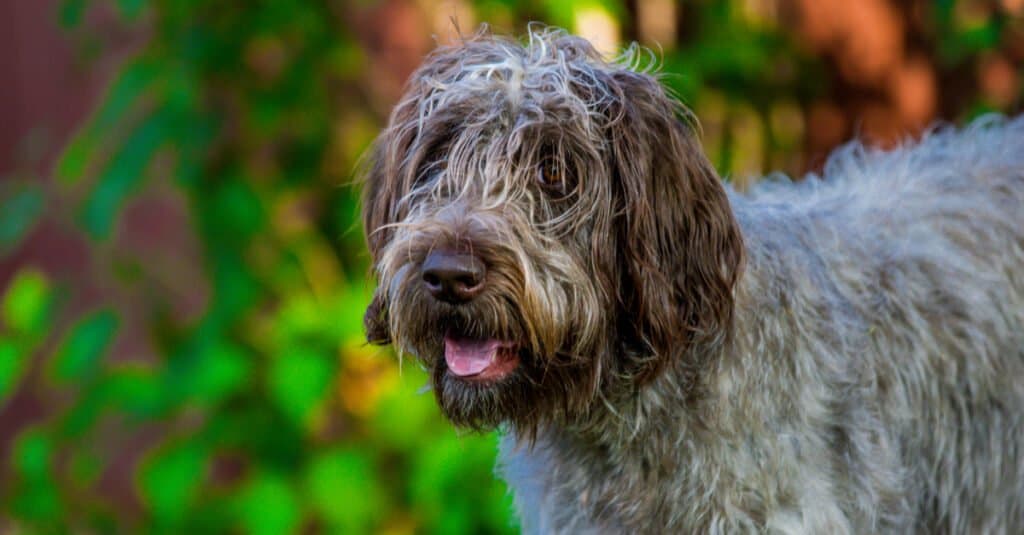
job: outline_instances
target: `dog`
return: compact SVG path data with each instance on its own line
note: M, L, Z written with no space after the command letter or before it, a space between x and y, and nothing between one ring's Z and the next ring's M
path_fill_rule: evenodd
M964 128L934 127L917 142L887 152L854 142L833 153L821 174L799 180L765 179L741 195L722 182L701 150L693 117L646 66L651 53L633 45L616 60L606 60L586 41L556 29L534 27L519 41L482 32L432 52L415 73L366 161L362 220L378 284L364 319L369 340L415 358L430 371L432 389L444 415L460 428L502 430L498 473L509 483L522 527L527 533L1006 533L1024 529L1024 119L982 118Z

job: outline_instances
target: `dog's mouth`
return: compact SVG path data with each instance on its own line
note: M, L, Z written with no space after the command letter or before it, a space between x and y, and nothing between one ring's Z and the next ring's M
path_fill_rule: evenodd
M498 381L513 372L519 364L519 358L516 344L492 338L479 339L467 337L454 332L450 332L445 335L444 342L444 355L448 370L453 375L462 379L477 381Z

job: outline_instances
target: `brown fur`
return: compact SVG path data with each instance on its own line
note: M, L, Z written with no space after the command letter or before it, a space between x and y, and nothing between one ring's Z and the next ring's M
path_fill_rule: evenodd
M852 144L831 159L825 179L759 184L750 198L726 191L700 149L689 114L641 64L642 50L630 49L618 61L606 62L585 40L534 27L525 44L483 33L432 53L415 73L369 159L363 208L365 230L379 284L365 317L368 340L414 356L429 370L435 395L444 414L457 425L485 430L506 423L502 471L513 489L525 530L545 532L788 532L807 533L1008 532L1024 523L1024 300L1024 121L984 120L962 133L937 130L918 145L883 154ZM493 382L467 379L448 369L445 353L448 335L517 344L519 366ZM483 288L471 301L452 305L426 290L422 265L438 248L476 259L487 267Z
M451 182L437 181L436 199L415 189L426 173L439 170L447 180L464 180L443 164L461 135L460 126L494 98L492 91L467 92L422 116L422 97L431 94L436 84L457 84L465 59L479 53L484 62L495 38L478 37L453 48L443 48L431 55L411 78L405 99L394 109L389 126L377 142L365 188L364 220L371 256L379 263L385 247L403 247L412 274L430 249L441 245L472 250L484 258L492 275L483 301L461 310L433 300L411 287L404 302L392 303L379 291L365 315L368 339L376 344L392 342L389 307L410 314L400 322L417 326L409 347L435 369L435 390L446 413L459 424L490 427L509 418L529 428L548 418L577 418L589 408L602 387L639 385L658 375L668 361L702 353L691 347L720 343L732 313L732 292L742 260L742 241L720 182L699 149L687 114L652 77L626 69L590 71L594 79L573 88L570 104L553 99L536 103L540 118L524 126L519 139L500 139L513 176L554 155L581 181L565 199L535 191L516 200L522 204L544 196L544 217L570 219L585 201L599 214L585 241L558 243L580 266L600 299L587 310L576 310L578 324L596 321L600 327L583 339L542 320L546 310L524 310L530 301L515 245L496 240L489 225L473 227L473 219L492 218L495 225L517 225L510 234L530 232L545 220L506 220L498 214L475 210L472 196L453 194ZM528 342L527 371L506 384L483 388L445 379L443 360L439 358L436 332L448 323L461 321L487 308L486 334L508 334ZM584 128L598 132L607 142L599 151L571 145L574 135L559 124L558 117L572 103L599 111ZM596 62L599 57L587 42L566 35L553 42L568 64ZM397 231L413 223L418 229L395 240ZM382 283L416 285L415 277ZM517 110L511 104L501 115L508 121ZM413 205L427 209L410 216Z

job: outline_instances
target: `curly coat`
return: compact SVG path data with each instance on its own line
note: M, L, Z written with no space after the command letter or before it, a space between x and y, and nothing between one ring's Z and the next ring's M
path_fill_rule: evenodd
M723 184L700 149L689 114L644 65L645 52L635 47L607 62L585 40L534 26L523 43L482 33L432 53L414 75L373 150L365 184L364 225L379 284L366 315L367 338L416 357L432 372L433 390L444 413L458 426L505 429L499 470L511 485L524 530L542 533L620 532L1005 533L1024 526L1024 119L985 118L962 130L934 129L918 142L886 153L854 143L834 153L821 176L766 180L742 196ZM487 265L486 286L471 302L453 304L432 298L419 275L426 257L441 248L468 252ZM471 381L450 372L445 356L446 332L515 342L517 367L497 381Z

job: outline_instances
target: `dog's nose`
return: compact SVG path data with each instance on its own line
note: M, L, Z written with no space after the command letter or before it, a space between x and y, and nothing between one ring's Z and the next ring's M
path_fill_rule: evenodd
M450 251L439 250L430 252L422 266L422 277L428 291L437 299L454 304L467 302L479 294L483 287L484 278L486 269L483 263L475 255L455 253Z

